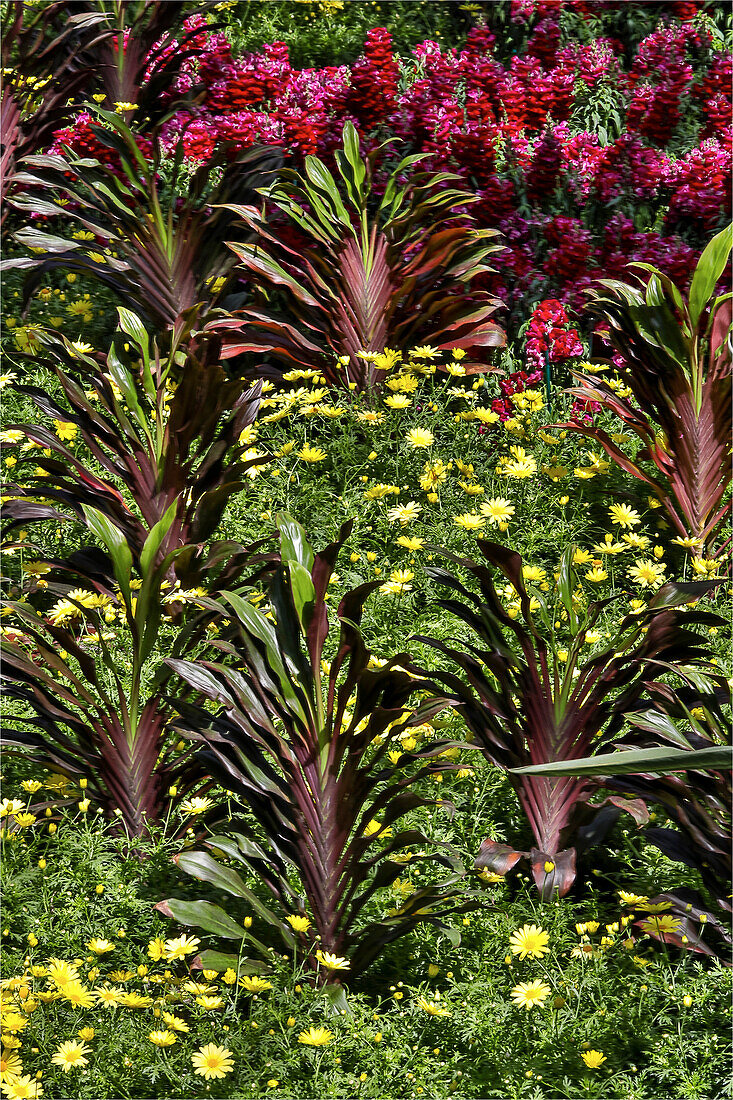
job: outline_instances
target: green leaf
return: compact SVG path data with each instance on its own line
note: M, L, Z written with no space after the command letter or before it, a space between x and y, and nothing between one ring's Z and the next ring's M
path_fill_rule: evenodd
M263 963L247 958L241 958L236 955L219 952L207 949L194 958L191 965L192 969L216 970L217 972L222 973L229 969L233 970L240 976L260 974L263 969Z
M341 985L333 983L328 983L323 987L322 991L327 999L329 1006L331 1015L344 1015L342 1014L354 1015L349 1005L345 989Z
M220 864L211 856L204 852L181 852L174 861L186 873L197 879L208 882L212 885L248 902L255 914L277 929L287 937L288 927L252 893L236 871Z
M689 307L693 327L697 326L701 315L713 292L715 285L722 274L733 245L733 225L729 225L714 237L708 244L701 255L693 276L689 294Z
M140 557L140 567L143 577L147 574L160 547L174 520L178 506L177 500L172 503L163 516L153 527L146 539Z
M131 311L122 306L117 307L119 319L120 327L124 333L132 339L142 352L147 352L149 345L149 340L147 332L139 318Z
M88 528L101 540L112 558L116 578L128 605L131 603L130 579L131 579L132 555L126 540L122 533L110 521L103 513L86 505L83 510Z
M168 899L157 904L156 908L165 915L182 924L199 928L209 933L231 939L243 940L245 936L245 929L229 917L225 911L213 903L201 900L191 901L186 901L175 899Z
M315 557L313 550L307 540L305 532L301 525L285 512L281 512L276 515L275 520L280 536L281 550L281 561L286 562L293 561L299 563L310 573L313 568Z
M565 761L508 770L514 775L577 776L651 773L656 774L666 774L691 770L728 770L733 768L733 746L716 746L709 748L689 751L660 747L604 754L572 761Z
M304 636L311 620L311 615L316 596L315 589L311 575L302 565L291 561L288 565L293 602Z

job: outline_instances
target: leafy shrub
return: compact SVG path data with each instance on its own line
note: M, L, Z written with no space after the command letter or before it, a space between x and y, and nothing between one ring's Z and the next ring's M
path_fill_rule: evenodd
M26 171L21 177L25 194L14 199L14 208L28 215L60 220L68 235L64 238L30 223L14 235L16 242L41 254L7 259L3 268L28 270L25 286L26 301L48 273L59 269L92 276L116 293L124 306L138 313L150 327L179 330L190 324L194 309L202 324L208 312L218 305L226 306L233 282L228 278L236 261L225 243L228 236L238 236L230 205L254 200L256 188L272 179L281 159L278 150L258 147L232 157L225 147L191 175L182 170L184 150L179 142L170 160L167 180L161 175L163 150L155 132L150 139L140 139L116 113L99 110L90 131L98 157L78 156L71 151L26 158Z
M363 162L356 128L347 123L336 161L347 195L345 204L333 176L319 158L307 157L303 175L286 171L266 195L296 228L295 237L268 227L261 212L236 208L256 235L254 244L230 245L258 290L254 306L241 311L242 334L227 336L226 355L244 351L270 354L289 367L319 367L328 381L358 389L372 388L382 380L387 369L373 358L388 349L423 344L478 350L502 345L504 332L488 319L501 303L478 291L466 293L472 279L490 270L483 261L500 247L490 243L496 232L475 229L454 211L475 201L455 175L420 173L401 184L403 173L425 157L406 157L392 170L374 214L374 156ZM273 298L282 300L277 309L268 307Z
M323 979L339 982L342 969L355 976L368 967L386 945L423 923L444 927L442 917L470 905L450 888L461 876L461 864L447 847L430 861L447 866L453 874L445 883L418 888L395 910L379 921L366 917L373 895L405 874L405 866L425 857L408 849L428 842L418 827L396 827L407 812L432 803L410 789L426 775L455 766L432 759L452 743L435 741L412 753L393 749L400 734L424 724L445 705L441 698L428 698L415 709L406 709L409 699L422 685L404 670L405 654L373 668L358 628L364 602L379 583L364 584L344 596L337 609L341 632L331 662L323 661L329 630L326 595L334 564L351 527L345 524L337 540L315 555L301 527L284 514L278 517L281 562L268 585L273 621L234 593L223 593L219 601L201 601L233 623L233 638L216 642L227 663L170 659L167 664L217 709L215 713L199 705L181 704L180 731L203 746L199 760L230 794L253 812L258 829L210 838L206 845L250 869L290 915L285 920L256 899L236 872L203 851L183 853L176 859L182 870L248 902ZM246 931L212 903L183 903L170 899L162 907L169 916L247 942Z
M594 314L610 325L610 341L624 359L617 369L630 397L622 397L600 379L578 374L579 386L571 391L578 401L592 402L615 413L644 445L634 459L626 455L606 431L594 425L575 423L562 425L596 440L623 469L651 487L665 509L682 539L689 539L702 559L713 547L724 526L731 502L724 503L731 481L730 442L733 425L731 414L731 295L713 296L730 252L733 228L729 227L710 241L696 267L688 298L662 273L643 264L635 266L652 273L647 283L636 286L603 279L602 284L612 296L596 295L591 307ZM639 462L652 461L663 481L649 474Z
M557 581L557 601L554 608L537 588L528 594L521 555L498 544L479 539L478 546L487 562L508 582L501 599L491 569L468 559L447 555L479 583L479 596L443 568L429 567L429 575L462 598L438 600L438 605L468 626L470 639L461 650L435 639L420 638L458 666L463 675L439 671L431 675L451 693L451 699L489 761L508 771L537 845L529 853L534 881L544 897L568 891L576 876L576 847L600 841L621 808L630 812L639 823L647 819L644 805L612 797L603 809L590 801L596 785L582 775L553 779L527 773L524 767L557 761L570 762L586 757L598 744L608 745L617 739L627 718L658 685L654 679L671 669L685 682L695 683L695 667L705 663L704 639L691 627L723 621L705 612L679 607L701 596L709 586L665 584L640 610L625 617L604 650L584 662L579 654L587 633L596 623L605 603L597 600L584 609L578 598L577 578L571 564L572 547L564 553ZM527 854L488 839L483 845L476 865L502 874Z

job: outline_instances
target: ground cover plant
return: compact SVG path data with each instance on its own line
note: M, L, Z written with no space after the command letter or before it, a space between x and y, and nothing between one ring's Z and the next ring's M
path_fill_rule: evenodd
M519 0L491 4L97 2L5 4L2 370L3 648L1 1090L7 1098L325 1097L714 1098L729 1090L731 904L730 571L730 17L722 4Z

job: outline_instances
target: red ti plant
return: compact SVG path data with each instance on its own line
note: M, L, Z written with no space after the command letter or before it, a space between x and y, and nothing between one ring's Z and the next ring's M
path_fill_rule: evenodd
M28 223L14 235L15 241L39 254L8 258L2 269L27 269L24 291L26 303L48 272L60 269L94 277L114 292L123 305L140 315L150 327L179 331L191 324L190 311L195 309L201 320L216 306L230 306L229 294L236 260L226 242L242 234L241 222L230 204L253 202L258 188L271 181L283 157L278 149L258 146L235 154L224 144L189 177L183 172L184 148L180 141L164 171L162 148L156 131L144 143L117 114L101 110L90 130L100 151L96 158L69 151L26 158L25 171L19 175L25 192L13 202L16 209L28 215ZM71 229L93 234L94 241L74 239Z
M731 294L714 297L714 289L723 272L731 249L731 226L712 239L700 257L687 298L663 273L645 264L631 265L651 274L646 282L641 275L636 286L613 280L600 280L608 295L598 294L589 311L610 326L610 341L625 361L618 374L634 400L621 397L601 378L576 373L579 384L568 392L579 401L594 402L618 416L643 445L632 458L599 426L572 422L559 426L584 434L600 443L611 458L623 469L647 484L663 505L680 537L696 540L700 555L715 553L716 540L724 526L731 504L724 502L731 482L731 313ZM652 473L642 462L651 462L657 471Z
M653 705L629 716L633 744L645 747L628 749L623 740L616 743L616 752L598 753L586 759L519 769L529 775L594 777L598 787L642 798L649 806L661 807L670 823L645 827L644 838L673 861L681 862L698 872L709 898L685 886L649 899L651 904L669 911L667 924L650 917L636 923L643 932L680 948L730 959L731 866L731 771L733 764L730 725L725 713L731 702L730 686L721 674L696 675L693 687L673 688L660 682L651 693ZM711 910L726 918L728 927Z
M691 629L696 623L719 622L719 617L681 606L705 593L709 584L663 585L641 611L625 616L605 650L584 660L580 653L586 636L609 601L592 602L583 610L576 595L577 579L571 565L572 547L562 555L554 609L539 592L528 593L523 580L521 556L498 544L480 539L478 545L488 565L445 554L479 584L478 595L445 569L430 566L429 575L461 597L438 600L438 604L470 629L459 649L437 639L421 638L457 665L463 675L438 670L430 675L449 696L488 760L507 772L529 823L536 844L529 853L487 839L483 844L475 866L504 873L528 855L534 880L543 897L567 893L576 877L576 847L597 842L623 808L640 823L648 818L643 802L611 797L602 805L590 803L597 784L583 775L556 778L516 773L515 769L557 761L573 762L613 743L620 735L626 718L655 686L657 677L671 670L689 682L706 656L702 637ZM494 583L497 572L508 582L510 595L503 603ZM553 626L560 619L561 631Z
M172 100L184 98L173 90L183 62L199 53L195 40L202 30L197 19L194 29L186 30L185 22L212 7L212 0L194 6L184 0L55 0L42 6L41 18L56 32L56 37L43 42L43 53L53 65L60 85L75 84L74 92L82 90L88 104L93 93L106 93L105 105L111 110L116 104L130 104L136 109L135 120L139 130L169 112ZM193 102L199 89L193 86L185 98ZM92 26L96 29L94 35L85 34L80 43L80 33ZM80 70L85 76L80 90L76 77Z
M54 134L71 115L73 99L82 88L87 86L91 75L89 68L78 62L78 53L93 46L98 46L112 33L99 26L104 20L103 14L72 14L67 11L63 27L57 26L64 3L48 3L28 14L29 6L18 0L13 0L2 7L2 56L5 65L13 67L4 70L2 95L0 99L0 126L2 137L2 152L0 156L0 221L5 239L8 216L12 208L8 200L22 189L21 174L28 156L39 152L51 144Z
M230 245L258 291L253 304L228 323L227 354L250 352L272 355L281 366L310 368L316 363L330 383L364 389L379 383L386 372L359 353L381 354L386 348L401 349L424 344L482 352L505 343L504 331L489 319L502 303L468 286L475 276L492 270L484 261L501 248L494 241L497 231L474 228L467 213L457 216L456 209L469 208L478 198L466 190L459 176L420 172L404 183L404 173L426 158L420 154L405 158L392 171L380 200L373 192L377 150L363 161L356 130L350 122L343 130L343 147L334 154L342 186L318 158L307 156L303 174L286 169L264 195L290 223L287 234L275 231L256 207L235 207L256 236L254 243Z
M150 824L161 821L171 800L165 795L170 784L179 783L182 793L203 776L191 754L175 755L169 725L170 710L160 690L150 684L150 675L159 659L153 655L161 634L164 577L175 551L160 559L160 548L174 515L174 505L148 536L135 568L124 535L100 512L85 506L85 521L105 547L106 553L83 551L68 563L44 562L49 573L72 573L77 587L48 580L45 591L61 598L43 614L32 605L38 601L9 602L4 606L15 635L2 637L2 677L7 706L3 735L5 746L18 747L32 760L72 779L86 778L88 797L109 814L117 813L129 836L145 835Z
M247 484L247 471L260 460L239 442L240 434L256 419L260 388L226 376L219 361L220 343L216 337L195 336L187 327L174 339L170 332L151 339L136 316L120 307L120 327L106 356L96 356L66 341L51 343L52 358L41 361L54 372L65 401L59 401L40 386L20 385L15 388L32 399L42 414L75 430L75 447L64 442L44 424L9 424L43 449L28 452L15 467L19 479L5 508L12 525L38 520L85 519L85 508L94 507L124 538L134 560L138 560L149 534L173 508L159 550L161 557L179 551L169 562L169 576L187 585L201 583L207 571L222 568L219 584L232 585L243 550L237 543L209 544L229 500Z
M429 774L457 766L434 758L452 742L432 742L413 752L396 753L399 735L424 724L445 706L443 698L430 696L413 709L408 701L424 684L404 670L405 653L373 668L359 628L364 602L379 582L364 584L344 596L337 609L339 636L329 647L330 663L324 660L329 634L326 594L332 570L352 524L343 525L338 540L315 554L300 526L283 513L278 518L282 561L271 576L269 595L274 621L233 592L201 603L232 622L232 635L212 643L221 650L221 662L171 659L168 663L199 696L203 705L181 704L180 732L202 745L200 759L212 776L250 811L257 830L242 821L241 832L209 839L208 848L220 850L256 876L284 912L277 913L259 902L237 873L204 851L184 852L176 860L183 871L243 899L318 971L320 981L356 976L371 963L383 947L424 922L443 928L443 916L474 904L449 888L462 876L462 866L447 846L427 858L452 870L449 880L418 888L380 919L365 915L378 889L389 887L426 853L409 849L429 843L418 826L399 824L411 810L434 803L412 791L414 783ZM169 899L158 907L172 917L242 941L248 938L241 924L225 932L221 909L206 902L188 903ZM318 952L335 955L341 964L324 962ZM236 954L223 963L236 967Z
M95 540L66 559L49 558L35 565L52 578L9 607L16 638L3 640L3 670L8 698L18 703L5 723L6 743L22 747L37 761L71 777L87 777L91 797L109 813L119 813L129 835L138 836L167 813L169 784L178 785L181 795L203 776L191 752L177 757L166 684L172 673L161 665L162 655L193 652L206 636L207 617L196 607L199 594L241 583L245 570L261 571L272 557L231 541L210 541L227 503L244 485L252 462L238 436L256 415L260 393L226 377L218 361L218 340L194 336L183 351L169 333L151 341L136 316L120 309L120 330L108 355L93 357L79 344L50 345L63 366L50 360L65 401L36 386L20 386L43 413L77 434L68 444L42 423L13 426L37 446L15 467L22 475L6 503L10 525L52 520L80 521Z

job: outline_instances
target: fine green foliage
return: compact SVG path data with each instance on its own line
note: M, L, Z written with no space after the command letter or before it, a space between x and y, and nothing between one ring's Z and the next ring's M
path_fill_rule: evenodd
M307 156L303 175L286 169L266 194L271 202L297 229L297 244L268 226L261 211L233 206L256 236L254 243L230 246L260 291L253 306L241 311L241 334L235 334L233 322L227 322L227 355L245 352L267 353L289 367L321 369L328 382L362 390L380 384L390 364L376 360L388 347L400 349L418 344L483 351L504 344L504 331L489 319L501 303L479 290L467 291L472 278L491 269L483 261L500 250L496 231L474 229L467 216L453 213L477 201L457 175L418 172L406 184L399 182L405 173L426 158L422 155L407 156L392 170L375 211L372 190L379 149L362 160L357 132L350 122L343 129L343 148L335 152L342 188L318 157Z
M2 860L4 1005L28 1021L18 1036L24 1075L42 1071L43 1095L98 1100L129 1096L145 1100L202 1097L206 1084L192 1069L192 1053L211 1041L232 1051L233 1068L226 1078L212 1083L211 1095L383 1100L424 1094L436 1098L524 1100L531 1096L580 1100L590 1097L693 1100L724 1094L729 1058L730 967L655 944L653 916L628 907L679 881L679 868L635 844L613 850L623 864L594 878L581 897L543 903L523 885L516 891L502 881L485 889L493 904L455 921L462 942L457 948L431 927L386 948L378 962L348 996L348 1014L334 1016L326 990L311 986L303 969L270 954L269 988L249 990L233 973L189 971L190 960L202 947L190 928L184 945L174 925L151 906L151 899L175 891L189 901L201 885L187 878L182 884L170 858L181 841L140 840L133 850L93 813L78 811L79 787L67 786L70 809L54 812L52 833L44 822L45 786L31 796L19 780L34 786L46 778L36 767L11 775L6 762L3 791L39 817L36 824L4 834ZM50 1061L59 1044L92 1027L84 1068L66 1072ZM71 1002L48 974L53 958L77 965L86 1007ZM544 958L519 958L510 947L516 931L533 924L548 933ZM510 993L517 984L541 978L551 990L547 1000L529 1011L514 1005ZM186 1025L169 1048L156 1049L149 1034L169 1027L164 1013ZM312 1028L326 1028L332 1037L321 1049L308 1048L298 1038ZM491 813L495 790L488 798L483 788L472 799L478 817ZM254 936L265 938L268 930L253 907L245 906ZM606 1058L599 1070L587 1069L582 1056L591 1048ZM88 946L95 937L111 948L96 956ZM192 822L173 809L172 820ZM646 930L631 925L634 912Z
M580 650L604 608L604 600L578 606L578 579L572 567L572 546L563 554L558 577L556 606L552 606L539 591L527 592L521 555L498 544L479 540L478 547L491 567L449 554L451 560L478 581L480 596L442 568L429 567L429 574L461 598L440 600L438 605L470 627L471 640L460 649L435 639L421 638L458 666L464 678L448 672L435 672L434 679L451 693L451 699L489 761L508 770L537 845L527 854L490 840L484 842L476 865L503 873L529 854L534 879L543 896L568 892L576 876L576 843L586 846L600 841L620 809L628 810L640 823L646 820L645 805L612 798L607 809L589 803L595 787L584 768L568 777L547 778L526 765L584 760L598 741L607 746L617 738L627 719L651 695L664 700L663 686L655 679L671 669L689 686L705 683L697 669L708 667L703 637L691 627L724 623L707 612L680 608L704 594L709 585L663 585L641 610L625 617L603 651L584 661ZM508 581L509 600L499 598L495 577Z
M337 611L340 633L334 657L324 668L324 650L329 634L326 593L335 562L351 527L345 524L336 542L315 554L300 526L284 514L278 517L282 560L268 583L275 622L269 621L256 607L232 593L223 593L220 602L202 601L234 623L233 639L213 642L228 663L171 660L167 663L194 689L219 708L215 713L188 704L182 707L181 732L206 746L199 758L227 791L253 812L261 833L212 838L207 844L254 871L291 916L304 918L298 931L260 904L256 911L277 927L289 949L296 947L310 966L338 983L341 969L355 977L369 966L385 946L425 922L443 928L445 915L471 905L449 888L461 877L460 863L448 848L429 858L453 872L448 882L419 889L383 919L364 921L365 911L377 889L389 887L404 871L405 862L419 863L422 858L408 849L428 842L419 828L393 829L408 812L431 803L411 789L427 775L454 766L435 759L451 742L430 742L413 754L389 754L401 732L423 725L445 706L441 697L429 697L415 709L404 709L420 685L403 668L408 656L400 654L381 667L373 667L358 628L364 602L377 583L365 584L343 596ZM181 869L252 903L239 876L202 851L178 856ZM335 955L342 965L323 963L316 949ZM198 923L209 913L190 911L187 922ZM183 920L183 913L169 900L166 911ZM404 768L414 759L418 769Z
M574 371L579 384L569 392L583 401L594 401L617 415L644 445L634 459L628 456L606 431L594 425L563 425L596 440L620 467L648 485L664 506L680 536L695 540L701 553L715 549L731 505L725 502L731 480L730 442L733 423L731 416L731 309L732 295L714 296L714 289L721 276L730 253L733 227L729 226L710 241L697 264L687 300L667 276L646 264L631 265L651 275L632 286L615 280L600 280L608 295L598 292L590 307L593 314L610 325L610 342L624 356L625 366L618 373L634 401L621 397L604 381ZM659 476L652 476L639 461L653 462Z

